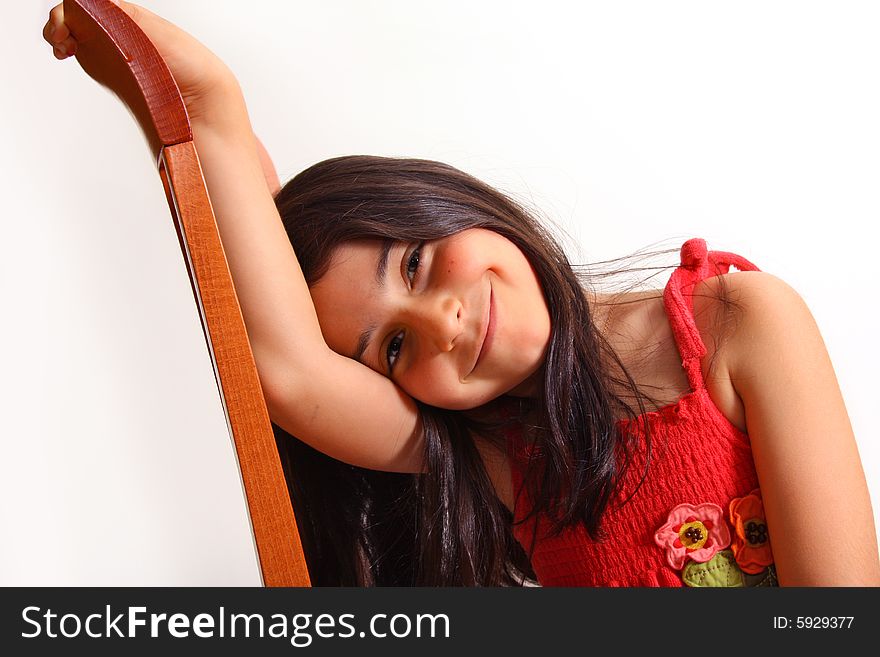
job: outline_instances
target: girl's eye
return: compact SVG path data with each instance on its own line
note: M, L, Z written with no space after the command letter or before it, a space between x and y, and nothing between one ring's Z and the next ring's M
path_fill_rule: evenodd
M406 263L406 274L411 286L414 281L420 266L421 260L421 251L424 246L425 242L421 241L416 247L410 255ZM394 337L389 343L386 351L389 373L393 372L394 366L400 354L404 342L403 331Z
M403 344L403 331L394 337L389 343L386 352L388 364L389 372L393 372L394 366L399 355Z
M412 283L419 268L421 257L421 251L425 242L421 242L412 252L407 262L406 269L407 276Z

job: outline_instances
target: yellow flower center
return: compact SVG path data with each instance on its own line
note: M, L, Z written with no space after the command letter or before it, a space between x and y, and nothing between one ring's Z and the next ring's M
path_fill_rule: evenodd
M684 523L679 531L679 537L683 545L689 550L696 550L702 548L709 536L709 532L703 523L697 520L692 522Z

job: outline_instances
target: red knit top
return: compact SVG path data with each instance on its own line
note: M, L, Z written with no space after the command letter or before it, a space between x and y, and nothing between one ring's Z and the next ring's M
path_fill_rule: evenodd
M522 486L530 455L540 465L540 449L527 446L518 432L510 432L508 443L515 497L514 535L526 551L541 586L721 586L773 584L769 545L749 438L728 421L709 397L701 371L701 359L707 352L694 321L692 291L698 281L727 272L732 264L739 270L758 270L753 264L739 256L724 252L708 252L704 240L691 238L681 248L681 265L674 271L664 291L664 303L691 390L677 402L635 419L618 421L619 430L639 438L621 488L603 516L602 525L609 538L601 542L592 541L581 523L558 536L547 536L550 520L544 515L522 522L532 507L527 488ZM649 466L645 475L646 455L644 432L646 422L650 426L651 445ZM635 489L643 474L644 480L627 504L620 505Z

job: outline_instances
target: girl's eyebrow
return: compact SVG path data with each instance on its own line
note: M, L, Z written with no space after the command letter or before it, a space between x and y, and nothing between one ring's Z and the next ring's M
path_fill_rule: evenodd
M375 273L375 277L379 290L383 289L386 281L389 255L395 243L393 240L383 240L381 248L378 255ZM360 333L353 357L352 358L365 365L363 356L377 327L374 323Z
M375 274L375 278L380 290L384 288L386 276L389 255L395 243L391 240L383 240L381 249L377 259L377 265Z
M352 358L366 365L363 359L363 355L368 345L371 338L377 327L374 323L366 328L360 335L357 344L355 352Z

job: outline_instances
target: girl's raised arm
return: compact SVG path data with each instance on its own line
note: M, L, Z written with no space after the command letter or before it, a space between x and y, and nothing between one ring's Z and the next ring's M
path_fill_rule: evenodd
M252 130L243 95L232 73L215 55L187 33L145 9L131 3L117 2L149 37L167 63L178 84L187 107L196 146L270 414L276 424L334 458L367 468L414 473L423 470L423 440L415 402L391 381L363 365L330 350L323 337L310 293L273 201L264 168L264 153ZM43 35L53 45L56 58L63 59L75 53L76 43L65 25L61 4L51 10Z

